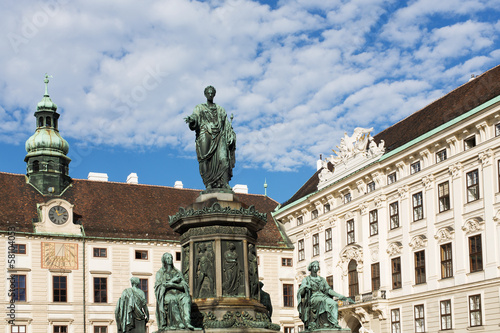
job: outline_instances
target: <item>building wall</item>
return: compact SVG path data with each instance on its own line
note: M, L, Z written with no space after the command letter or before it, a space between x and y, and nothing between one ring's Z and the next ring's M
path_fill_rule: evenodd
M414 332L414 305L425 304L425 332L436 332L439 328L440 319L438 307L441 298L451 298L454 332L465 331L469 328L468 294L480 293L484 320L482 327L487 332L497 331L500 323L499 273L500 259L499 239L500 235L500 138L498 134L500 118L500 105L497 101L460 121L451 122L395 153L383 155L377 162L359 170L352 170L349 176L280 210L274 217L284 224L286 231L295 247L296 289L307 272L307 265L313 260L320 260L322 277L333 276L334 289L344 295L349 295L348 263L352 260L356 261L360 288L354 305L341 306L342 322L352 328L360 324L374 332L391 332L391 309L401 308L403 332ZM481 235L483 269L472 273L469 261L469 237ZM441 278L440 245L452 243L453 277ZM467 174L476 170L479 178L479 200L468 200ZM374 262L380 264L380 290L385 291L385 297L374 297L371 282L371 266ZM417 284L415 273L415 252L425 251L425 283ZM449 182L450 210L439 212L438 187L445 182ZM401 257L402 288L393 289L391 259ZM414 221L413 196L422 193L423 218ZM395 202L399 205L399 227L390 229L390 204ZM378 235L370 235L370 210L378 212ZM347 221L354 219L354 243L347 244ZM330 227L332 231L332 251L326 251L325 232ZM319 234L319 253L313 254L313 236ZM447 159L437 162L435 153L446 149ZM466 150L464 143L473 136L477 145ZM304 242L304 260L299 260L299 240ZM411 165L420 160L420 171L411 173ZM389 185L387 176L396 172L397 181ZM367 184L375 181L375 191L367 192ZM348 192L353 199L349 202L344 201ZM330 205L330 211L324 212L325 205Z
M26 275L27 302L15 302L15 325L26 325L26 333L53 333L53 325L67 325L70 333L84 332L84 315L86 319L86 332L94 332L94 326L106 326L109 333L117 332L114 314L116 303L123 290L130 287L130 278L134 276L148 280L148 304L150 315L149 332L157 331L156 327L154 285L156 272L161 266L161 256L166 252L172 253L175 259L176 253L182 250L177 242L143 242L124 240L85 239L85 249L81 238L47 237L16 234L16 244L26 244L26 254L16 254L15 269L0 270L0 289L5 291L4 296L0 301L0 306L5 310L9 303L7 278L12 274ZM279 277L289 275L293 277L293 267L281 268L281 257L292 258L292 250L257 247L259 259L259 278L265 284L263 289L271 295L274 309L273 323L293 320L290 310L281 306L278 285ZM77 244L78 250L77 268L71 269L54 269L42 268L42 243ZM68 284L68 302L60 303L53 302L53 289L52 282L53 276L66 276ZM94 303L93 277L107 278L107 303ZM0 237L0 253L5 253L0 258L0 264L7 268L8 234L2 233ZM107 258L93 257L93 248L107 248ZM148 260L135 259L135 250L144 250L148 252ZM0 325L0 332L11 333L11 325ZM174 264L179 270L182 262L174 260ZM8 323L9 317L5 316L4 323ZM7 315L9 310L1 312Z

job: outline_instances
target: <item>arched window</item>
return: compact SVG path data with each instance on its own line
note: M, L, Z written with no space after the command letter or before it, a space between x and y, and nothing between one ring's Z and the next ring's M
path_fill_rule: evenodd
M39 117L38 122L38 127L43 127L43 117Z
M46 117L46 126L49 127L51 126L51 118L50 117Z
M54 119L54 128L57 129L58 127L58 120L56 119Z
M357 269L357 263L355 260L351 260L348 265L348 272L349 292L349 297L353 299L354 301L355 296L359 294L358 274Z
M33 172L39 172L39 162L40 161L36 160L34 162L33 160L32 168Z

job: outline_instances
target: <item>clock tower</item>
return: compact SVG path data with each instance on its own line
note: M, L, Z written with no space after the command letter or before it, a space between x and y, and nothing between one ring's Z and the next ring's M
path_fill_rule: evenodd
M27 164L27 172L28 182L44 195L52 195L56 196L60 195L71 182L69 175L69 164L71 160L67 155L69 148L68 142L59 135L58 124L59 115L56 111L58 106L49 98L48 89L49 76L45 74L45 93L42 99L37 106L37 110L34 114L36 121L36 132L27 140L25 145L27 153L25 160Z

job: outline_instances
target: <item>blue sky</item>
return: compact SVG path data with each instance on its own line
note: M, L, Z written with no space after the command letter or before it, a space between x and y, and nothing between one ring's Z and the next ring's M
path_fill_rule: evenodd
M59 107L61 135L70 142L70 176L86 179L89 172L106 172L111 181L125 182L128 173L137 172L140 183L171 186L179 179L189 188L203 188L194 151L194 135L182 121L197 104L204 102L203 89L210 84L217 88L216 102L234 115L234 127L237 134L237 164L231 184L247 184L251 193L263 193L264 178L269 185L268 195L280 202L285 201L313 174L319 154L330 155L345 131L350 134L355 127L374 127L373 135L468 81L472 74L480 74L500 63L500 0L418 0L414 1L376 0L204 1L171 0L167 1L77 1L62 0L42 1L1 2L0 75L0 171L24 174L24 142L35 130L34 110L43 93L44 73L53 75L48 89L52 99Z

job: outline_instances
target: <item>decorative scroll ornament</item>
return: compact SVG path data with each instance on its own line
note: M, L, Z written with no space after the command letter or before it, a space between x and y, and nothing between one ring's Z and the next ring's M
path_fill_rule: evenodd
M369 322L370 316L367 312L363 307L359 306L354 308L354 312L357 318L360 322L364 324L368 322Z
M308 237L311 231L311 228L309 227L307 227L303 229L303 235L306 237Z
M368 213L368 203L366 202L364 202L359 205L359 209L362 215L364 215Z
M394 256L402 253L402 243L400 242L394 242L390 244L389 244L387 249L386 251L389 255L390 256Z
M422 178L422 182L425 188L426 189L428 190L432 188L434 181L434 177L431 173L431 175L425 176Z
M229 207L222 207L217 201L210 207L205 207L199 210L189 209L187 210L180 206L178 213L172 216L169 216L169 224L171 225L175 222L181 219L186 217L203 215L216 214L242 215L249 215L257 217L262 220L267 221L267 214L258 212L253 205L247 208L233 209Z
M386 195L379 195L374 198L374 201L376 208L381 208L383 204L384 201L386 201Z
M483 230L484 224L484 220L480 217L475 217L477 218L468 219L464 224L461 229L467 234L473 233L476 232Z
M365 194L366 192L366 188L365 184L362 180L358 180L356 183L358 190L360 194Z
M402 198L406 197L408 193L409 189L408 185L405 185L397 189L399 196Z
M427 237L424 235L420 235L413 237L409 244L410 247L414 250L420 249L426 247L427 243Z
M450 241L454 238L454 231L453 227L449 226L448 226L441 228L437 231L435 236L434 237L438 242L439 243Z
M380 303L377 303L377 302L372 305L372 310L378 314L379 318L379 319L383 320L387 319L387 308ZM384 304L386 304L385 302Z
M357 245L350 245L342 251L340 255L340 262L336 265L341 268L343 276L347 276L348 272L348 265L351 260L355 260L357 263L357 271L362 274L363 270L363 250L361 246Z
M499 224L500 224L500 210L498 210L493 218L493 222L494 221Z
M459 177L460 177L460 172L462 168L462 164L459 162L457 162L449 167L449 173L453 176L451 177L455 179Z
M337 226L336 225L337 219L338 219L336 215L333 215L329 217L327 221L327 225L333 227Z
M344 219L346 220L351 219L354 215L354 213L350 211L348 212L344 215Z
M492 149L488 149L484 151L479 153L478 157L481 163L482 167L485 167L491 164Z

